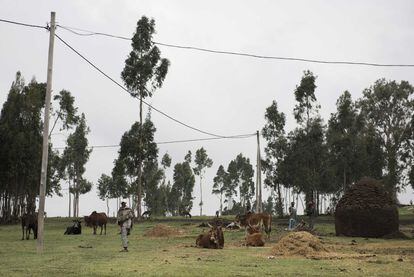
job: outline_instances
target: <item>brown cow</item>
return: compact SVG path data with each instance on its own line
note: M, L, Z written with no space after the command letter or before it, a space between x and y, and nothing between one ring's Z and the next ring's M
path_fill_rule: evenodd
M259 247L264 246L265 242L264 242L262 233L260 231L260 227L258 226L254 226L248 225L246 229L248 233L246 237L246 246L248 246Z
M221 226L213 226L209 225L211 228L208 233L202 234L199 235L196 240L196 245L203 248L218 249L223 249L224 245L224 237L223 233L222 228Z
M266 213L255 213L249 212L243 215L238 214L235 221L241 225L241 226L246 228L246 236L247 234L247 228L249 225L252 226L257 226L261 228L264 227L264 231L266 232L268 240L270 238L271 228L272 218L270 214Z
M101 228L100 236L101 234L102 236L102 231L104 227L105 231L105 236L106 234L106 225L108 221L108 217L107 216L104 212L102 213L98 213L95 211L94 210L90 216L84 216L84 219L86 226L91 227L93 227L93 234L96 235L96 230L99 225Z
M31 230L33 230L34 238L35 239L37 239L38 223L38 213L36 212L34 213L24 214L21 219L22 220L21 224L22 228L22 240L24 240L25 233L26 231L26 240L29 240L29 235L30 237Z

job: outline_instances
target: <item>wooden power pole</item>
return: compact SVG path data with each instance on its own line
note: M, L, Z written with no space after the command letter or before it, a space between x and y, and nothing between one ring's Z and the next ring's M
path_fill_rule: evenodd
M42 156L41 173L40 186L39 199L38 222L37 253L43 253L44 231L44 218L45 196L46 192L47 170L48 159L49 131L49 124L50 104L51 100L52 80L53 58L54 41L55 31L55 12L51 12L51 18L49 31L50 35L49 40L48 65L47 70L47 84L45 100L44 124L43 135L43 143Z
M261 175L261 161L260 148L259 131L256 132L257 138L257 163L256 186L256 208L257 212L262 212L262 194Z

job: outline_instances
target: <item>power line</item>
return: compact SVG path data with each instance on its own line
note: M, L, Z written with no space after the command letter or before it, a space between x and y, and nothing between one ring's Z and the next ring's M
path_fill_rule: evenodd
M253 134L246 134L233 136L225 137L204 138L193 139L181 140L164 141L158 142L154 142L158 145L166 144L183 143L189 142L208 141L212 140L231 139L241 139L248 138L252 137L256 135L256 133L251 133ZM114 144L112 145L94 145L87 147L90 148L117 148L121 146L118 144ZM55 147L52 149L57 150L61 150L66 148L64 147Z
M272 56L230 51L216 50L192 46L188 46L164 43L154 41L155 44L162 46L181 49L198 51L217 54L222 54L240 56L261 59L281 60L288 61L294 61L324 64L352 65L372 66L377 67L414 67L414 64L390 64L374 63L364 62L342 61L332 61L311 59L292 57ZM96 32L78 28L61 25L58 24L56 25L79 36L90 36L97 35L115 38L125 40L130 40L132 39L127 37L100 32ZM2 19L0 19L1 22L9 23L29 27L40 28L44 29L48 29L48 26L43 26L19 22ZM85 33L76 32L76 30L80 31Z
M48 26L43 26L31 24L25 23L14 21L2 19L0 19L0 22L3 22L17 25L29 27L35 28L39 28L48 30L49 29Z
M377 67L414 67L414 64L388 64L374 63L364 62L342 61L332 61L311 59L292 57L272 56L230 51L216 50L198 47L191 46L187 46L158 42L154 41L154 44L167 47L181 49L198 51L217 54L222 54L240 56L261 59L281 60L288 61L294 61L324 64L352 65L372 66ZM56 25L63 29L71 32L74 34L81 36L92 36L97 35L115 38L125 40L131 40L131 38L100 32L96 32L83 29L65 26L61 25ZM79 31L84 33L77 32Z
M174 118L171 116L160 110L143 100L142 101L143 103L152 109L163 115L168 118L186 127L204 134L219 138L231 138L237 136L227 136L219 135L201 130L201 129L194 127L179 120ZM55 36L65 45L73 51L84 60L88 63L99 72L118 86L125 91L129 93L129 90L127 89L99 68L83 55L75 49L65 41L59 36L56 33ZM27 27L38 28L49 30L49 26L43 26L13 21L2 19L0 19L1 22L9 23ZM60 27L71 31L69 28L59 25ZM83 34L73 31L71 32L81 35ZM120 38L130 40L129 38L117 37ZM107 34L102 33L99 35L107 35ZM116 37L118 36L109 35L110 36ZM88 35L87 33L83 35ZM94 33L97 34L99 33Z
M55 34L56 37L66 46L74 52L89 64L95 69L119 87L125 91L129 93L129 90L123 86L99 68L93 63L78 51L75 49L59 36L60 35ZM156 111L166 117L186 127L198 132L215 137L225 138L230 136L228 136L218 135L210 132L204 131L198 128L194 127L179 120L175 118L156 108L150 104L143 100L142 101L143 103L152 109Z

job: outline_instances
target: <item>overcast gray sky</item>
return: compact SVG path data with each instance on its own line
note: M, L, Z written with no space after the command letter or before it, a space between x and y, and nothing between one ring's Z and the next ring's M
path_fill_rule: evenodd
M157 34L155 40L160 42L266 55L332 60L345 60L384 63L414 63L414 1L241 1L177 1L170 0L160 1L29 1L2 0L0 6L0 18L43 25L50 20L50 11L55 11L58 24L131 37L139 19L143 15L155 18ZM350 91L354 99L360 98L363 90L380 78L408 81L414 85L414 68L384 68L343 65L325 65L286 61L262 60L160 47L163 56L171 60L171 66L163 87L148 101L170 115L200 129L223 135L252 133L264 126L264 112L273 100L277 100L280 110L287 114L287 129L291 130L295 125L292 113L294 102L293 92L306 68L318 75L316 95L322 107L321 114L326 121L335 108L336 100L344 90ZM118 144L122 135L138 118L138 102L94 70L60 42L55 41L53 88L55 92L65 89L72 92L80 112L84 112L91 131L88 138L91 145ZM39 29L33 29L0 23L0 104L4 102L16 72L20 70L28 82L34 75L39 82L45 82L49 33ZM213 178L220 164L226 166L239 153L246 155L256 165L256 139L250 138L241 140L228 140L192 143L160 145L160 156L167 152L172 156L173 164L181 162L188 150L194 152L203 145L214 163L212 168L207 170L204 192L205 213L212 214L218 209L218 197L210 195ZM131 49L129 41L94 36L80 37L58 28L57 33L111 76L119 81L124 61ZM152 118L157 129L155 141L164 141L206 137L177 124L153 111ZM87 167L86 178L95 183L102 173L110 174L118 149L94 149ZM94 189L80 199L80 214L85 215L94 210L106 211L105 203L99 200ZM67 190L62 197L47 198L46 210L50 216L63 216L67 214ZM65 135L54 135L52 139L55 147L64 145ZM413 191L409 189L399 197L404 203L414 198ZM198 182L195 187L193 213L198 214ZM111 213L116 208L112 200ZM171 179L172 169L166 172Z

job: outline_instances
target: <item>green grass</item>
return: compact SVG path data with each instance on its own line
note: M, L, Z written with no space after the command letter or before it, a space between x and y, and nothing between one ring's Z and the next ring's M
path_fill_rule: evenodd
M330 260L326 259L317 260L295 257L268 259L271 254L271 248L285 232L286 220L274 220L271 242L263 248L241 247L245 231L225 231L225 248L221 250L200 249L193 247L197 235L203 230L197 227L201 218L196 217L191 220L179 218L158 218L135 225L130 238L130 253L119 253L121 243L116 224L108 224L107 235L92 235L92 229L84 227L82 236L63 236L66 226L70 225L70 219L47 218L45 228L45 251L41 256L36 253L36 243L34 239L21 241L21 230L19 225L0 226L0 276L122 276L145 275L180 276L330 276L341 274L348 276L414 276L414 240L390 240L337 237L333 236L334 228L332 217L319 217L316 226L321 238L327 245L338 246L342 253L353 253L358 249L376 255L366 259L347 258ZM143 236L144 232L160 222L184 230L184 234L178 237L162 238L151 238ZM409 232L414 226L414 215L403 215L402 227ZM356 239L357 247L350 246L352 239ZM400 257L404 258L402 262L396 261Z

